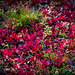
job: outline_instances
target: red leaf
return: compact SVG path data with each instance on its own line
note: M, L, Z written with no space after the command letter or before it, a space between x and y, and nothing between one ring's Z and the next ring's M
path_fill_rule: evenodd
M28 65L26 64L25 63L24 68L29 69Z

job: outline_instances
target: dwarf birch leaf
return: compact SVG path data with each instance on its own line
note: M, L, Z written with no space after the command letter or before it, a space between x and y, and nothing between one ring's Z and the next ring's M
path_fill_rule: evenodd
M44 44L44 41L42 40L39 42L42 44Z
M43 55L46 57L48 57L48 54L46 53Z
M56 30L59 30L59 28L56 28Z

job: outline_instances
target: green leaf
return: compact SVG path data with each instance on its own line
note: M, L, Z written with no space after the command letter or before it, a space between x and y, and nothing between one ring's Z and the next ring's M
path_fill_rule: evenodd
M0 9L0 13L1 11L3 9Z
M45 55L43 56L48 57L48 54L46 53L43 54Z
M50 45L51 50L52 49L52 45Z
M42 52L45 53L45 51Z
M4 42L2 45L5 46Z
M70 73L73 71L69 70Z
M64 65L66 64L62 63L63 66L66 66Z
M68 26L69 25L65 24L66 28L68 28Z
M4 46L9 47L9 45L7 44Z
M47 24L46 20L45 19L45 24Z
M44 23L44 21L45 20L41 19L41 22Z
M46 68L49 69L49 66Z
M55 56L55 53L52 53L53 56Z
M14 26L13 24L12 28L16 27Z
M51 51L53 51L52 46L51 44L50 47Z
M55 53L50 53L50 56L53 58L55 58L54 55L55 57Z
M3 26L8 27L8 25L6 24Z
M11 12L12 11L15 9L11 8Z
M12 22L13 26L15 23L16 22Z
M20 24L18 22L16 26L19 26Z
M65 33L62 33L62 36L65 36Z
M14 70L12 70L10 71L16 73L16 71Z
M56 31L56 36L58 32L59 31Z
M43 46L45 47L45 43Z
M73 67L73 70L75 70L75 67Z
M59 35L61 35L61 31L60 30Z
M59 28L56 28L56 30L59 30Z
M44 41L42 40L39 42L42 44L44 44Z

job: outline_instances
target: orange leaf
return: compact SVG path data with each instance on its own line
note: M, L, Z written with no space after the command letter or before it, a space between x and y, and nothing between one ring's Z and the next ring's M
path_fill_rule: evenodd
M72 40L71 38L70 40L70 44L73 48Z
M22 33L18 33L18 37L22 37Z
M63 62L67 60L67 57L63 57Z

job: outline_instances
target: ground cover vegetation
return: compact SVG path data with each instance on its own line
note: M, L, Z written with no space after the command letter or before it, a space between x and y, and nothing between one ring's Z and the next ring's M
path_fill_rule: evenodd
M72 0L20 0L1 0L0 3L0 75L75 75L75 21L75 8L74 1Z

